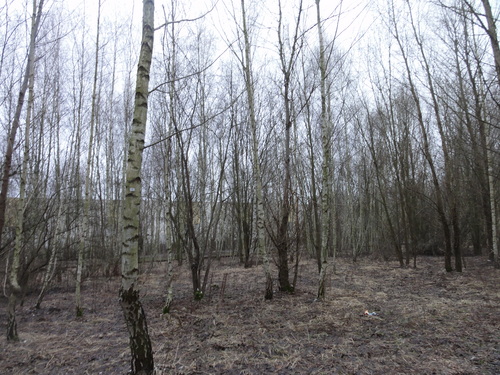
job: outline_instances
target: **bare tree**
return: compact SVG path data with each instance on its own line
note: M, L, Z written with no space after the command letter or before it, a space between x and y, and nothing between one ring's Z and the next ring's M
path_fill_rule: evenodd
M280 66L282 75L284 111L285 115L283 120L284 124L284 145L285 149L284 158L284 167L283 194L280 211L277 220L277 227L276 234L273 239L278 252L278 275L279 287L281 291L294 292L289 280L288 257L289 259L289 244L288 231L291 208L292 192L292 174L291 161L292 157L291 142L291 131L293 122L292 113L292 79L301 45L302 41L302 37L299 27L301 22L302 12L302 1L300 1L293 35L291 39L288 54L286 45L288 37L285 33L286 27L283 23L283 15L281 2L279 0L278 43Z
M491 129L489 129L487 133L487 145L488 177L491 198L490 201L492 216L493 238L493 259L495 268L500 268L499 247L497 236L498 221L498 216L494 196L495 191L493 181L492 154L491 156L492 148L492 141L490 135ZM500 89L500 48L495 20L493 16L491 5L489 0L481 0L485 11L487 22L487 32L493 52L497 82Z
M304 220L307 224L306 237L307 247L311 248L317 262L318 274L321 270L321 228L319 196L319 189L317 185L317 161L316 152L317 148L313 120L314 122L312 100L313 94L316 90L316 63L314 67L308 66L304 54L302 54L301 69L301 73L299 102L302 109L302 113L305 129L305 138L304 142L307 149L307 166L310 171L308 178L304 178L302 182L299 186L302 190L304 195L308 192L309 197L309 202L303 202L307 207L310 214L305 216ZM304 164L303 168L307 168Z
M35 48L37 36L40 25L44 0L37 4L37 0L33 0L33 8L29 47L26 68L19 94L16 110L9 134L3 169L2 184L0 195L0 245L2 241L2 234L5 222L5 218L7 197L11 172L12 159L17 131L20 125L21 112L23 107L25 94L31 77L32 78L35 60ZM11 294L9 298L7 340L18 340L16 317L15 319L15 312L16 302L21 290L18 280L19 265L20 259L20 242L13 255L9 281L11 289ZM18 228L18 235L22 235L22 226ZM30 119L28 116L28 122L27 129L29 129L29 123Z
M241 0L242 24L242 30L244 42L244 55L240 62L242 66L244 74L249 113L249 119L251 131L252 157L254 179L256 214L256 219L258 248L263 260L266 283L265 290L265 299L273 299L273 284L270 270L269 257L265 242L265 217L261 170L260 165L257 132L257 122L254 91L254 83L252 75L252 67L250 37L247 25L247 19L245 7L245 1Z
M129 333L131 354L131 374L152 374L154 370L154 365L152 347L147 325L146 316L139 297L138 279L139 273L138 255L140 238L140 227L139 216L142 193L141 171L148 106L150 70L153 50L154 32L154 0L143 0L142 39L137 74L134 114L129 140L126 174L125 179L125 196L123 216L122 273L121 285L119 293L121 306Z
M99 0L97 18L97 29L95 47L94 66L94 70L91 105L89 138L87 153L87 158L84 188L84 204L82 222L79 235L80 239L78 250L75 298L75 304L76 316L82 316L83 312L81 300L81 291L82 273L84 265L84 258L86 251L89 247L88 238L90 238L91 229L90 222L90 215L92 195L92 178L94 167L95 143L96 123L97 99L100 44L100 33L101 1Z
M327 68L324 39L320 7L320 0L316 0L317 25L319 42L319 58L321 105L321 133L323 157L322 164L322 173L321 216L322 229L321 248L321 267L318 286L317 299L322 300L325 298L328 269L328 256L329 252L328 243L328 234L330 229L331 207L330 194L332 183L332 172L333 166L330 165L331 157L331 125L329 120L327 103L328 99L327 94Z
M452 251L452 234L445 204L445 196L442 184L438 174L436 164L430 146L430 138L429 131L426 126L422 104L422 99L418 92L410 65L410 60L400 32L397 24L394 4L391 3L390 13L391 21L391 31L398 44L403 60L408 82L409 88L416 107L418 123L422 134L423 152L431 171L432 180L436 193L436 208L443 232L445 244L445 268L448 273L452 271L451 259Z

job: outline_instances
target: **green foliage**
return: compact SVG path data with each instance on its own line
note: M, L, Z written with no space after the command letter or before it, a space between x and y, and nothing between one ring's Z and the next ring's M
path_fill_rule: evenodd
M202 299L204 295L203 292L198 289L194 292L194 299L198 301Z

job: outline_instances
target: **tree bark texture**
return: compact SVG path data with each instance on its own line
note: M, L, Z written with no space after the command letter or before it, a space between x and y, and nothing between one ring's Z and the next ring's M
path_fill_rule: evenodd
M143 0L142 39L137 74L134 114L129 142L125 184L126 188L124 201L122 251L122 281L119 294L121 306L129 333L131 354L131 374L152 374L154 370L153 354L145 316L139 296L139 292L137 284L139 271L138 260L140 237L140 223L139 219L142 189L141 178L142 156L144 145L148 105L148 90L154 38L154 0Z
M131 351L131 373L135 375L140 375L153 374L154 370L154 365L152 353L152 346L148 331L146 316L139 298L139 291L132 286L128 290L120 289L120 302L129 334L130 339L129 343Z

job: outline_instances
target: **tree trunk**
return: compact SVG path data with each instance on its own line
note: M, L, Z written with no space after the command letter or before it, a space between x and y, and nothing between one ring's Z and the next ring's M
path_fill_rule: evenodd
M148 95L149 77L153 50L154 30L154 0L143 0L142 39L137 74L134 115L129 142L126 173L124 209L123 216L122 271L122 281L119 293L120 303L129 333L131 356L131 374L152 374L154 370L154 363L151 343L147 327L146 317L140 301L137 283L139 272L138 256L140 237L140 225L139 218L142 190L141 172L148 105Z
M318 272L319 274L321 271L321 225L319 212L318 195L316 184L316 176L315 167L316 163L315 154L315 150L313 144L312 125L309 100L307 100L306 106L307 118L306 116L307 137L309 145L309 161L311 172L310 178L311 184L311 201L312 215L310 229L308 236L312 245L316 257Z
M50 256L44 276L41 289L35 305L35 309L40 309L41 304L51 281L57 269L58 253L60 250L59 244L62 238L62 233L64 233L63 222L63 206L65 206L62 199L62 192L67 190L67 180L64 173L64 168L61 168L61 161L62 157L60 135L60 109L58 100L60 97L60 81L59 72L57 72L57 83L54 92L54 97L56 116L58 120L55 125L55 143L54 147L55 157L55 172L56 190L55 197L57 204L57 210L51 235L52 239L50 249ZM60 45L58 43L57 52L59 56Z
M90 246L88 239L91 235L90 214L92 194L92 177L94 162L94 136L96 125L96 104L100 43L100 28L101 0L98 2L97 25L97 30L95 50L94 72L92 94L90 120L90 125L89 140L87 154L87 160L84 191L84 199L83 222L80 231L80 240L78 248L77 266L75 298L75 306L76 316L83 316L83 310L81 300L81 289L82 273L87 251Z
M173 278L174 274L173 259L173 254L172 227L170 215L172 208L172 195L171 186L169 182L169 173L164 170L164 182L166 205L164 208L165 212L164 216L165 236L165 244L167 255L166 266L166 292L165 301L163 309L163 313L166 314L170 312L170 309L173 302ZM169 139L167 142L165 154L165 164L169 166L172 162L172 147L171 142Z
M10 132L5 158L4 171L2 182L2 188L0 194L0 245L5 221L5 214L7 195L9 185L11 164L16 134L19 127L21 112L24 102L24 96L29 84L30 88L29 93L29 105L26 124L25 144L20 186L20 203L16 233L15 247L13 253L11 269L9 275L10 293L8 304L7 340L18 340L17 326L15 310L18 298L21 292L18 278L20 263L21 250L23 242L23 222L24 222L26 179L28 165L29 151L29 134L33 101L33 83L35 52L35 44L44 0L41 0L37 8L36 0L33 0L33 15L32 20L30 42L27 65L23 81L19 95L15 115Z
M256 199L257 241L259 252L262 256L266 281L265 292L265 299L269 300L273 298L273 284L270 270L269 257L265 241L265 216L263 200L263 196L262 181L258 151L257 128L256 113L255 109L251 62L249 35L246 23L245 1L241 0L243 27L243 32L245 48L245 61L243 66L248 103L250 115L250 123L252 138L252 159L254 179L254 184Z
M16 233L10 278L11 294L8 301L9 325L7 331L7 340L18 340L15 312L18 296L21 291L18 278L20 263L21 251L23 247L24 239L24 224L26 208L26 183L30 153L30 135L33 105L34 65L31 65L31 70L29 76L29 87L27 115L25 129L24 152L20 178L19 191L19 203L17 217Z
M285 138L285 147L284 164L285 174L283 184L283 197L280 216L278 221L278 225L276 242L278 254L278 266L279 272L278 277L280 290L287 292L294 292L289 280L288 254L289 250L288 229L289 225L291 193L292 186L291 177L291 159L292 153L290 145L290 134L292 126L292 114L291 85L291 79L297 57L299 47L299 28L302 12L302 0L299 4L299 9L289 58L286 57L284 42L282 31L282 12L281 1L279 1L279 19L278 28L279 52L284 90L283 95L285 114L284 124Z
M131 373L135 375L140 375L153 374L154 370L154 366L151 342L148 331L146 316L139 298L139 293L134 284L127 290L123 289L123 285L120 291L120 302L129 334L129 343L132 355L131 362Z
M0 195L0 247L2 242L3 229L5 225L5 220L7 200L10 178L11 174L12 160L17 132L19 128L22 109L24 104L24 100L28 85L30 74L33 68L35 60L35 49L36 39L40 23L44 0L41 0L37 8L36 0L33 0L33 14L30 35L30 41L26 68L24 74L19 93L13 120L9 133L5 154L2 177Z
M494 267L498 269L500 268L500 263L498 243L497 233L498 231L498 222L497 224L498 216L496 210L495 200L494 199L495 193L493 181L493 170L491 156L493 150L489 147L492 146L492 141L488 130L487 152L488 166L488 178L490 190L490 199L492 222L492 235L493 239L492 243L493 251L493 257ZM487 21L487 32L490 39L490 43L493 51L498 86L500 87L500 48L496 29L496 25L489 0L482 0L483 6L484 7Z
M472 53L469 40L469 34L467 22L468 17L464 13L463 18L463 32L465 44L463 58L474 100L474 111L472 112L469 108L465 86L464 78L460 68L460 63L461 59L458 49L458 40L455 41L455 63L457 67L457 74L461 98L460 102L463 108L465 123L467 129L471 140L471 146L473 154L474 167L477 171L478 181L480 188L480 209L478 209L478 218L476 224L472 227L471 239L474 251L474 255L478 256L482 254L482 246L486 243L486 248L492 249L493 238L492 235L492 212L490 204L490 191L488 181L488 166L486 134L485 131L486 125L483 119L482 109L483 95L480 91L477 81L476 72L474 72L471 59ZM487 237L484 238L483 230ZM479 72L482 71L478 65ZM482 213L482 221L480 216Z
M320 9L320 0L316 0L317 22L320 52L319 53L320 82L321 94L321 132L323 156L322 165L322 182L321 211L322 215L321 219L322 223L321 244L321 267L317 295L317 300L324 300L326 292L326 283L328 271L328 241L330 226L330 219L332 216L330 212L331 171L331 167L329 163L331 159L330 154L330 133L331 127L329 122L327 104L326 69L325 50L321 20Z

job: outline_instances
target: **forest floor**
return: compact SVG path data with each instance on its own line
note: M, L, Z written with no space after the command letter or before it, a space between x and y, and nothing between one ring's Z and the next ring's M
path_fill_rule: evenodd
M324 302L315 302L317 275L314 261L303 261L300 267L296 293L292 295L276 292L273 301L264 301L263 271L261 267L245 269L227 260L221 263L214 262L210 287L203 300L193 302L188 269L178 269L175 281L175 300L170 314L162 315L164 292L163 265L153 266L142 278L143 285L142 300L147 314L150 334L152 339L157 374L456 374L500 374L500 272L492 268L484 257L466 258L467 267L463 273L444 273L443 258L418 258L417 268L401 269L394 263L361 259L356 263L338 258ZM54 287L47 295L40 310L33 309L37 294L28 295L18 311L19 343L7 342L4 335L0 338L0 374L127 374L129 367L128 335L117 299L120 278L103 278L86 281L83 291L85 309L83 317L75 318L73 289L69 287ZM0 297L0 328L6 332L6 298ZM365 310L376 312L375 316L364 315Z

